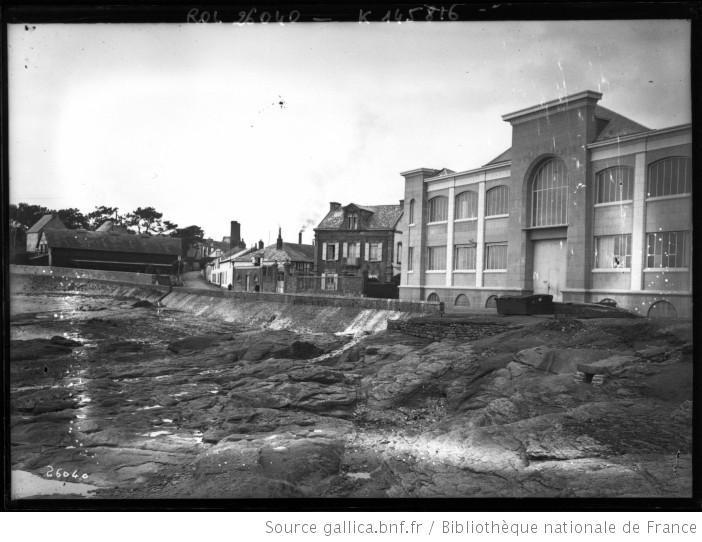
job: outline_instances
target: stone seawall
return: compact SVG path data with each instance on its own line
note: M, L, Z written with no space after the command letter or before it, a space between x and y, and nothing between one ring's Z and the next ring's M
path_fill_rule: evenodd
M281 294L269 292L236 292L223 289L209 289L205 290L196 288L174 287L173 291L186 295L192 295L228 299L238 302L254 303L267 302L292 305L309 305L321 307L339 307L355 309L364 309L421 314L438 314L440 309L439 304L419 301L401 301L397 299L385 299L307 294ZM24 275L59 278L66 280L97 281L136 285L148 285L168 291L168 287L159 287L152 284L152 274L41 266L10 265L10 273L14 275Z
M388 322L387 329L398 331L404 334L419 337L435 340L448 339L460 339L472 341L488 336L504 332L516 325L494 321L473 319L432 318L413 318Z
M158 302L170 291L169 287L129 281L115 280L111 278L88 276L79 269L42 268L29 266L17 266L11 265L9 279L10 295L20 295L64 292L71 294L104 295L116 298L125 297L146 300L154 303ZM30 272L24 272L24 267L29 267Z
M339 307L359 309L367 309L428 314L439 314L439 304L416 301L401 301L397 299L366 298L358 297L287 293L283 294L268 292L236 292L223 289L219 290L202 290L194 288L176 287L173 292L180 292L185 294L204 295L211 297L232 299L238 302L269 302L296 305L311 305L325 307Z
M277 330L286 329L299 332L356 334L377 332L386 329L388 320L401 320L421 315L438 309L438 305L418 302L407 302L393 300L320 296L296 294L252 293L233 292L226 290L201 289L152 285L150 275L137 276L133 273L12 265L10 269L10 288L12 293L41 294L45 292L90 293L113 296L122 296L148 300L163 307L188 312L197 316L246 326Z
M9 265L11 274L38 276L50 276L84 280L88 281L93 280L133 284L152 285L152 274L86 269L43 266L17 265Z

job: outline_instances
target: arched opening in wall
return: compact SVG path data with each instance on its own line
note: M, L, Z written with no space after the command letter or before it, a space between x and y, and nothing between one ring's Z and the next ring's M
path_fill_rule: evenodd
M439 303L440 301L439 295L435 293L431 293L427 298L427 302L434 303Z
M485 308L496 308L496 305L497 295L492 295L487 298L485 305Z
M455 306L459 306L466 307L470 306L470 304L469 300L466 295L462 294L461 294L456 297L455 302L454 301Z
M567 225L567 211L568 189L567 173L565 165L560 159L550 158L541 162L539 166L533 172L529 181L529 201L530 217L529 226L534 227Z
M439 222L446 221L448 217L448 198L444 196L437 196L428 200L429 214L429 222Z
M610 298L604 298L599 301L598 300L598 304L607 306L616 307L617 303L614 299Z
M663 300L654 303L650 306L647 314L648 318L656 319L661 318L677 318L677 312L674 306L670 302Z

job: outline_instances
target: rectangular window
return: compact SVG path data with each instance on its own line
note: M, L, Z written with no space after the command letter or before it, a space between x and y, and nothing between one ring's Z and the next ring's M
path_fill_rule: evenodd
M357 229L358 227L358 215L355 213L353 213L348 215L348 229Z
M359 243L348 243L347 248L347 255L346 255L348 259L354 258L354 259L359 257Z
M507 243L493 243L485 245L485 270L506 270L507 264Z
M397 243L396 258L396 262L398 265L401 264L402 243L400 242Z
M369 243L369 261L381 261L382 257L382 243L375 242L377 243Z
M345 256L347 265L358 265L359 263L360 247L360 243L347 243L346 246L346 252Z
M457 245L454 249L454 270L474 270L476 266L476 249L474 245Z
M627 268L631 268L631 234L620 234L616 235L604 236L595 237L595 258L594 267L598 269L606 269Z
M686 246L687 242L687 232L683 231L664 232L648 233L647 238L647 268L680 268L687 267L688 263L688 258Z
M324 289L327 290L336 290L337 288L337 275L327 275L325 276L325 280Z
M333 261L337 259L336 254L336 244L334 243L327 243L326 248L326 260L329 261Z
M407 270L409 271L413 271L413 261L414 247L409 247L408 249Z
M446 269L446 246L439 246L435 247L427 247L427 270L442 270L442 271Z

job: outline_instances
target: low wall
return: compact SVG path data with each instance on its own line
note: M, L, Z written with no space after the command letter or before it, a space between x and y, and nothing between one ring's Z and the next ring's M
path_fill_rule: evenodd
M87 269L44 266L18 265L10 265L10 274L16 274L42 276L53 276L84 280L98 280L103 281L151 285L153 274L114 271Z
M387 329L398 331L404 334L435 340L450 339L477 340L484 337L504 332L514 327L514 325L495 321L472 319L463 319L459 320L435 318L413 318L404 320L388 321Z

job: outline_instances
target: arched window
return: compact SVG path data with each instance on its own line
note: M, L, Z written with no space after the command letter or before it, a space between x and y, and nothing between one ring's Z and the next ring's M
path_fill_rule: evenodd
M409 203L409 224L414 224L415 203L415 199L411 199Z
M455 219L468 219L477 218L478 196L476 192L472 191L465 191L455 196Z
M440 301L439 295L435 293L431 293L427 298L427 302L434 303L439 303Z
M664 300L660 300L652 304L649 309L647 314L648 318L677 318L677 312L674 306L669 302Z
M486 308L496 308L496 305L497 295L492 295L487 298L485 305Z
M563 225L567 224L567 197L568 185L565 165L559 159L547 159L533 173L530 184L531 206L531 227L544 226Z
M595 180L595 203L605 203L629 200L633 199L633 168L624 166L617 166L605 169L596 173Z
M485 199L486 197L485 206L485 217L508 214L508 187L504 185L500 185L490 189L486 192Z
M455 306L470 306L470 304L469 300L466 295L462 294L461 294L456 297L455 302Z
M657 161L650 164L648 168L647 197L655 197L691 193L691 162L689 158L685 157L669 157Z
M429 200L429 222L447 221L448 212L448 198L444 196L438 196Z

